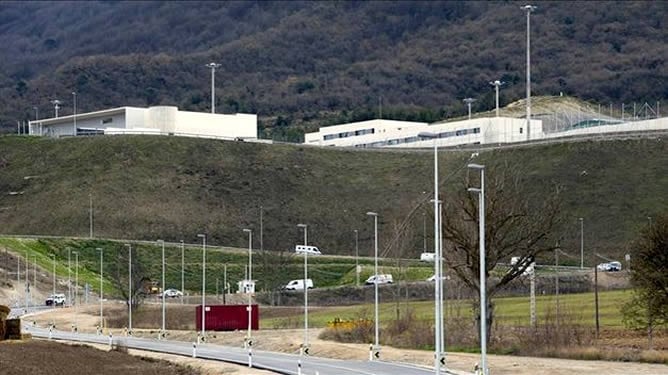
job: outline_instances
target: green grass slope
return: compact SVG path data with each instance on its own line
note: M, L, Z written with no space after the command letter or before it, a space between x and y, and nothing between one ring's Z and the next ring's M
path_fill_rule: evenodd
M210 244L246 248L248 238L241 228L254 228L254 248L287 251L303 241L303 231L295 224L308 223L308 242L320 247L324 253L350 255L355 253L354 229L359 230L359 253L370 256L373 250L373 221L364 214L371 210L379 213L379 248L383 250L411 210L430 198L433 181L432 152L359 151L286 145L273 145L173 137L125 136L61 139L57 140L10 136L0 138L0 234L35 234L89 237L89 193L94 201L94 237L198 242L197 233L207 233ZM647 217L666 210L668 185L668 155L666 144L662 139L584 142L481 152L476 161L481 163L502 161L529 172L534 193L547 194L551 182L562 184L565 192L562 244L566 252L579 253L579 217L585 217L585 244L587 252L618 256L628 251L627 243L647 221ZM431 228L431 211L420 209L410 223L407 237L386 255L416 257L423 247L423 220L421 212L426 212L427 230ZM441 152L441 180L445 182L445 200L453 193L453 183L465 178L465 165L471 153ZM261 206L263 217L261 246L259 233ZM431 234L427 232L427 247L431 246Z

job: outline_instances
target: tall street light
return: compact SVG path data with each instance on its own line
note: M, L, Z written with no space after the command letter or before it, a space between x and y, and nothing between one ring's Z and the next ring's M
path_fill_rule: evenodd
M205 301L206 285L205 287L206 279L206 234L197 234L197 237L202 238L203 242L202 265L202 296L201 319L201 338L204 339L206 330L205 329Z
M129 310L128 323L128 334L132 336L132 298L133 292L132 283L133 285L132 278L132 248L131 244L125 244L126 247L128 247L129 256L128 267L128 285L129 289L128 296L128 306Z
M94 235L93 228L93 208L92 193L89 193L89 238L91 238L92 239Z
M471 120L471 104L477 100L473 98L468 97L470 98L467 98L463 99L463 102L466 103L468 110L468 120Z
M580 269L584 269L584 218L581 217L579 220L580 220Z
M479 253L480 262L479 266L480 272L480 326L481 364L482 374L487 375L488 373L486 354L486 317L486 276L485 253L485 208L484 185L484 177L485 165L473 164L468 164L468 169L480 170L480 188L468 188L468 191L478 194L479 200L479 241L480 255Z
M374 314L375 328L374 351L377 352L380 350L379 339L379 311L378 302L379 304L378 295L378 283L379 279L378 272L378 224L377 226L378 213L374 212L368 212L365 214L374 218L374 283L375 301Z
M434 263L435 285L434 301L435 319L434 323L435 337L435 346L434 365L436 374L440 375L441 371L441 365L444 361L441 344L444 341L440 338L443 336L443 312L441 282L442 278L441 259L440 233L439 196L438 159L438 149L437 144L438 134L430 132L421 132L417 135L423 138L434 139L434 197L433 201L434 205Z
M70 306L72 305L72 301L71 284L71 248L67 247L68 255L68 283L67 281L68 289L68 305Z
M55 298L56 290L56 253L52 253L48 255L52 258L53 262L53 268L52 272L53 278L53 283L52 298ZM51 324L53 325L55 322L55 316ZM54 300L53 305L55 307L55 302ZM54 308L54 311L55 313L55 309Z
M98 250L100 254L100 298L99 296L100 302L100 330L102 330L104 326L103 313L103 249L101 248L96 248L97 252Z
M535 11L537 7L530 5L526 5L520 8L526 10L527 22L527 30L526 34L527 38L526 49L527 54L526 55L527 60L526 75L526 113L527 127L526 131L527 135L527 141L530 140L530 131L531 109L531 93L530 58L530 16L531 12Z
M74 131L73 136L77 136L77 94L76 92L72 92L73 98L73 129Z
M303 283L304 291L304 342L301 354L308 354L308 290L308 286L307 282L308 278L308 258L306 248L303 254L304 254L304 279ZM307 236L308 228L307 224L297 224L297 227L304 229L304 246L307 246Z
M162 296L161 300L162 306L162 314L161 331L159 335L159 339L162 339L165 333L165 275L165 245L164 240L157 240L156 242L161 244L162 250L162 267L161 288L161 292Z
M59 112L58 112L60 107L61 101L57 99L55 99L50 102L54 105L55 118L58 118Z
M184 269L184 263L185 265L184 258L184 248L185 248L183 239L182 241L181 239L181 304L184 304L184 292L185 294L184 285L185 276Z
M358 230L356 229L354 230L355 236L355 260L356 268L355 266L356 278L356 286L359 286L360 282L359 278L360 274L359 265L359 258L358 237Z
M211 63L204 65L207 67L211 69L211 113L214 114L215 112L215 70L221 66L222 65L212 62Z
M78 294L78 257L79 253L80 252L76 251L71 252L75 255L75 277L74 298L75 311L74 316L74 322L73 326L75 330L75 332L78 332L77 324L78 306L78 300L77 302Z
M243 232L248 233L248 277L247 284L249 287L252 279L252 230L244 227ZM251 323L252 315L252 301L251 294L250 290L247 290L248 294L248 304L247 308L248 314L248 325L247 340L251 340L251 331L252 327Z
M496 117L499 117L499 87L505 83L499 80L494 80L496 81L490 81L489 84L496 87L495 88L496 100L495 99L496 107Z

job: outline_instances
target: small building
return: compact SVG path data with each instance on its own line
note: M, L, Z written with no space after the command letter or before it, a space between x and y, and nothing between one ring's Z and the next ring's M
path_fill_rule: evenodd
M219 138L235 140L244 139L257 139L257 115L240 113L234 114L217 114L183 111L174 106L156 106L148 108L130 107L122 107L53 118L29 121L29 134L34 135L57 137L83 135L124 134L156 134L182 136Z
M255 280L249 280L245 279L238 282L238 292L236 293L244 293L242 294L251 293L251 294L255 293Z

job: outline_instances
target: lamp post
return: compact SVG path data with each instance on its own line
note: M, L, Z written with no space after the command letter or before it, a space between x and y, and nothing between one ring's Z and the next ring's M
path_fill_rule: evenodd
M206 279L206 234L197 234L197 237L202 238L203 242L202 273L202 297L201 320L201 337L203 340L206 332L205 327L205 301L206 285L205 287Z
M52 272L53 278L53 287L52 294L55 295L56 293L56 257L55 253L49 254L53 261L53 268Z
M77 94L76 92L72 92L73 98L73 136L77 136Z
M74 323L73 325L76 333L78 331L77 326L78 303L77 299L78 297L78 255L79 255L78 251L74 251L72 252L75 256L75 278L74 299L75 310L74 317Z
M248 281L247 288L249 287L252 279L252 230L244 227L243 232L248 233ZM248 305L247 309L248 313L248 326L247 339L250 340L251 336L251 331L252 327L251 323L252 315L252 301L251 294L250 290L247 290L248 294Z
M68 289L68 305L70 306L72 305L72 301L71 284L71 250L68 246L67 248L68 254L68 283L67 281Z
M499 87L505 83L499 80L494 80L496 81L490 81L489 84L496 87L495 88L496 100L495 102L496 104L496 117L499 117Z
M60 107L61 101L57 99L55 99L50 102L54 105L55 118L58 118L59 112L58 112Z
M129 310L128 323L128 333L132 336L132 297L133 293L132 289L132 248L131 244L125 244L126 247L128 247L129 256L128 267L128 285L129 289L128 296L128 306Z
M156 242L161 244L162 250L161 255L162 253L162 264L161 287L161 292L162 296L161 300L162 308L162 314L161 331L158 338L162 339L165 332L165 289L165 245L164 240L157 240Z
M584 269L584 218L581 217L579 220L580 220L580 270Z
M526 113L527 127L526 131L527 135L527 140L530 140L530 131L531 109L531 93L530 58L530 16L531 12L535 11L537 7L530 5L526 5L520 8L526 10L527 24L527 31L526 56L527 60L526 75Z
M359 278L360 274L359 265L358 257L359 258L358 237L358 230L356 229L354 230L355 236L355 260L356 268L355 266L356 278L356 286L359 286L360 283Z
M212 62L211 63L204 65L207 67L211 69L211 113L214 114L215 112L215 70L221 66L222 65Z
M435 346L434 365L436 375L440 375L441 371L441 364L444 360L441 347L443 332L443 312L441 280L442 280L441 258L440 249L441 251L440 240L439 189L438 166L438 149L437 144L438 134L429 132L420 132L418 136L424 138L429 138L434 140L434 197L433 201L434 205L434 262L435 284L434 302L435 316L434 326L435 332Z
M375 274L374 282L375 302L374 313L375 329L374 350L376 351L380 350L379 341L379 309L378 302L379 304L378 295L378 236L377 223L378 213L372 212L367 212L366 215L374 217L374 276Z
M89 238L91 238L92 239L94 235L93 228L93 210L92 193L89 193Z
M104 324L103 315L103 249L101 248L96 248L97 252L98 250L100 254L100 298L99 296L100 302L100 329L103 329Z
M468 168L480 171L480 188L468 188L468 191L478 194L479 200L479 241L480 255L479 253L480 262L479 266L480 270L480 326L481 364L482 374L487 375L488 373L486 354L486 294L486 275L485 252L485 208L484 185L484 176L485 166L478 164L468 164Z
M185 294L184 285L184 279L185 281L184 274L185 276L184 269L184 263L185 265L184 258L184 248L185 248L183 239L182 241L181 239L181 304L184 304L184 292Z
M468 110L468 120L471 120L471 104L477 100L473 98L468 97L470 98L467 98L463 99L464 103L466 103Z
M308 286L307 282L308 278L308 253L305 248L304 255L304 279L303 283L304 291L304 342L302 350L302 354L308 354ZM297 227L304 229L304 246L307 246L307 236L308 228L307 224L297 224Z

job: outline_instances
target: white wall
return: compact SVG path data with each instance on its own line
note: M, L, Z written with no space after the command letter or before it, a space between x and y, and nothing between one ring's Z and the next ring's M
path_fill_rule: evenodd
M251 114L215 114L179 111L177 115L176 128L176 132L180 133L207 136L225 137L234 138L238 137L247 138L257 138L257 115Z

